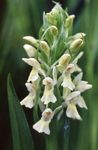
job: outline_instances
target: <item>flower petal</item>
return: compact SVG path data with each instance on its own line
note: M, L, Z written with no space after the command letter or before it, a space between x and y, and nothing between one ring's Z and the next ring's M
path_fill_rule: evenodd
M75 100L77 105L82 108L88 109L83 97L81 95L75 98Z
M73 90L75 87L74 83L72 82L71 75L69 74L65 74L63 81L64 82L60 85L63 86L65 88L67 88L71 90Z
M66 101L67 102L80 95L80 92L78 91L76 91L71 93L67 96Z
M36 49L32 46L28 44L25 44L23 47L25 50L28 56L31 57L35 56L36 52Z
M57 101L56 97L53 92L52 90L47 91L49 90L45 91L47 90L45 90L43 95L41 99L42 103L43 101L45 105L46 105L51 102L54 103Z
M37 80L38 80L39 77L38 72L36 69L32 69L32 71L31 71L29 76L27 82L33 82Z
M34 95L32 95L31 93L21 101L20 104L25 106L26 107L30 108L31 109L34 105Z
M75 105L73 104L69 104L67 108L66 113L67 117L79 120L82 120L81 116L79 114Z
M86 81L80 81L77 86L76 89L78 89L81 93L87 90L92 88L92 85L87 83Z
M40 67L40 63L34 58L23 58L21 59L29 65L37 69L41 68Z
M80 81L81 81L83 76L83 72L82 72L78 74L73 81L76 86Z
M44 121L41 117L41 120L40 120L36 123L33 125L33 129L37 130L36 131L40 133L44 132L44 133L49 135L50 133L49 125L50 121L51 120L47 121Z

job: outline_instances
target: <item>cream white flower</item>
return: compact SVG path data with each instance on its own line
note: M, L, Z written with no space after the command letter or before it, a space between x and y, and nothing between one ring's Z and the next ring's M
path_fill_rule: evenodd
M44 133L49 135L50 133L49 125L51 121L51 120L53 117L53 112L50 108L46 108L42 114L42 116L40 120L36 123L33 125L33 130L34 128L37 132L41 133Z
M77 110L76 104L77 105L81 108L83 108L87 109L86 103L85 102L82 96L80 94L82 93L79 91L75 91L71 93L66 97L65 102L65 103L67 107L66 113L67 117L75 119L81 120L81 118Z
M55 96L53 91L54 89L54 82L52 78L48 77L46 77L43 81L43 85L45 85L45 87L43 95L41 99L42 103L43 101L45 105L46 105L51 102L54 103L57 101L56 96Z
M71 75L74 71L74 64L69 64L66 69L64 73L63 74L63 81L61 85L62 86L65 88L67 88L71 90L72 91L75 87L74 83L72 82Z
M32 82L36 81L39 77L39 74L42 74L45 78L45 73L43 69L41 67L40 63L34 58L23 58L22 60L24 61L29 65L33 67L28 78L27 82L33 81Z
M36 54L37 50L32 46L28 44L26 44L22 47L24 48L26 52L29 57L34 57Z
M29 42L34 46L37 48L39 46L38 42L40 42L38 40L31 36L24 36L23 39L28 41Z
M71 78L71 74L75 72L80 72L81 70L81 69L77 64L78 60L82 57L83 53L84 52L80 52L76 58L69 64L67 65L64 72L63 73L63 81L61 85L62 86L65 88L67 88L71 90L71 92L74 88L75 90L75 85Z
M61 87L62 86L64 87L62 88L67 88L71 90L72 91L75 87L74 83L73 83L71 78L71 74L67 73L64 75L63 83L62 81Z
M70 103L67 108L66 113L67 117L79 120L82 120L81 117L78 112L75 104L71 103Z
M65 103L67 107L66 113L67 117L75 119L81 120L81 118L77 110L76 104L77 105L78 104L79 106L80 102L80 99L74 99L80 96L80 92L78 91L77 91L70 93L66 98ZM81 106L83 106L82 103Z
M26 106L24 107L32 108L33 107L35 102L33 101L35 101L36 93L36 87L35 83L27 83L25 84L29 93L28 96L25 97L20 103L20 104Z
M82 80L83 74L82 72L78 74L73 81L75 85L75 89L81 92L81 93L87 90L92 88L92 85L90 83L89 85L87 81L84 81Z
M76 97L73 99L73 102L81 108L83 108L88 109L83 97L80 95Z

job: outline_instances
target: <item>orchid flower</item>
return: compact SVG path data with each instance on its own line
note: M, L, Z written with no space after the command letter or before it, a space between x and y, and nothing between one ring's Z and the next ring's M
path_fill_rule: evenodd
M43 81L43 85L45 85L45 87L43 95L41 99L42 102L46 105L51 102L54 103L57 101L56 96L54 94L54 90L53 92L54 88L54 82L52 78L48 77L46 77Z
M49 108L47 108L43 111L41 119L39 121L33 125L33 130L34 128L37 132L42 133L42 132L49 135L50 133L49 125L53 116L53 111Z

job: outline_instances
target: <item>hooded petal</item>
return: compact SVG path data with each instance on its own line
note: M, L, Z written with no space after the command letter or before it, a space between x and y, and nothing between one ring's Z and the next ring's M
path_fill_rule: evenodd
M41 68L40 67L40 63L34 58L23 58L21 59L29 65L37 69Z
M26 52L29 57L34 57L37 51L34 47L28 44L26 44L22 47L24 48Z

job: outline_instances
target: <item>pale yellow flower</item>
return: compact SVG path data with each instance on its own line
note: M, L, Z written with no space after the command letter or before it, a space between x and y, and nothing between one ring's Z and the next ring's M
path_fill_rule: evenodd
M36 81L39 77L39 74L43 75L45 78L45 73L43 69L41 67L40 63L34 58L23 58L22 60L24 61L29 65L33 67L28 78L27 82L33 81L32 82Z
M20 103L20 104L26 106L24 107L32 108L33 107L35 103L36 93L36 87L35 83L27 83L25 84L29 93L28 96L25 97Z
M36 123L33 125L33 130L34 128L37 132L41 133L44 133L49 135L50 133L49 125L51 121L51 120L53 117L53 112L50 108L46 108L42 114L42 116L40 120Z
M79 97L80 93L79 91L77 91L70 93L67 97L66 96L65 103L67 107L66 113L67 117L75 119L81 120L81 117L78 112L77 109L76 105L79 103L80 99L78 99L76 100L75 98Z
M71 103L70 103L67 108L66 113L67 117L74 119L81 120L82 120L81 117L78 112L75 104Z
M75 72L80 72L81 70L81 69L77 64L79 58L80 60L81 56L82 58L83 52L80 52L76 58L70 63L66 66L65 71L64 70L62 75L63 77L63 81L61 85L62 86L65 88L67 88L71 90L71 91L75 89L75 85L73 81L72 82L71 74Z
M75 86L71 78L71 75L74 71L74 64L69 64L66 69L64 73L63 74L63 81L61 85L62 86L65 88L67 88L71 90L72 91L75 87Z
M80 108L84 108L87 109L86 103L85 102L82 96L80 94L82 93L79 91L75 91L73 92L68 95L67 96L65 99L65 103L67 107L66 113L67 117L75 119L81 120L81 118L77 110L77 109L76 105L80 107Z
M22 47L24 48L26 52L29 57L34 57L36 54L37 50L32 46L28 44L26 44Z
M64 75L63 81L61 85L62 86L64 87L62 88L67 88L71 90L72 91L75 87L74 83L73 83L71 78L71 74L67 73Z
M52 78L48 77L46 77L43 81L43 85L45 85L45 87L43 95L41 99L42 102L46 105L51 102L54 103L57 101L56 96L54 94L54 82Z

